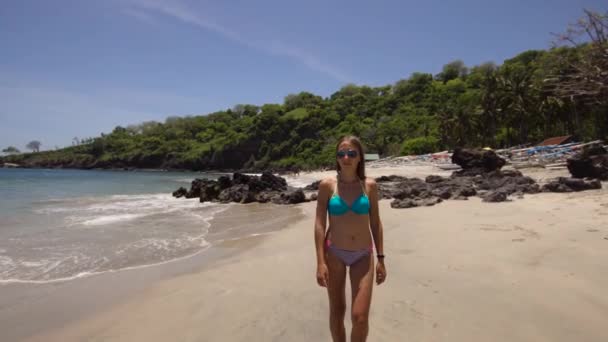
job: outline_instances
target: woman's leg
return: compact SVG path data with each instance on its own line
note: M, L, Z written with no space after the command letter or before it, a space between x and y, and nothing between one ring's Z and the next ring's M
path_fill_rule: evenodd
M330 329L332 336L333 342L346 342L346 337L345 333L344 320L346 307L345 296L346 267L343 262L339 259L331 252L327 250L326 255L326 260L329 272L328 287L327 285L329 299L330 313Z
M372 293L374 273L374 258L370 255L363 258L350 266L350 276L352 292L352 311L351 315L352 323L351 342L366 341L369 328L368 320Z

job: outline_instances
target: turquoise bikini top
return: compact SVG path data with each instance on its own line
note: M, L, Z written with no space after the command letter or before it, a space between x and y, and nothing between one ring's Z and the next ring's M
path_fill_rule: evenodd
M362 215L366 215L369 213L370 207L369 199L364 190L359 197L355 199L350 207L335 191L328 203L327 211L328 210L330 216L338 216L346 214L350 210L357 214Z

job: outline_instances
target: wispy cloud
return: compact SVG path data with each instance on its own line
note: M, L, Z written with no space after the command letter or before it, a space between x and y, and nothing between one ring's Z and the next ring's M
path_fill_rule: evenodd
M274 55L287 57L299 63L304 65L310 69L324 74L332 78L341 82L352 82L353 78L347 75L334 66L323 61L318 57L297 47L288 45L276 40L266 40L254 41L244 38L243 35L224 26L217 23L198 12L175 0L170 1L156 0L130 0L129 14L135 16L137 12L143 17L152 13L160 14L171 17L184 23L217 33L225 38L242 45Z
M122 13L129 16L133 17L142 22L149 24L153 24L157 23L153 16L143 11L135 9L129 8L124 8L126 9L122 9Z

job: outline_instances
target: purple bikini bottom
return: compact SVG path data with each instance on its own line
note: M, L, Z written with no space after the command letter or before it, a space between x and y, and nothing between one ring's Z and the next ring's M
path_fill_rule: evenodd
M351 266L363 258L372 254L373 248L371 245L369 248L357 250L348 250L337 248L335 245L334 246L328 238L326 241L327 248L347 266Z

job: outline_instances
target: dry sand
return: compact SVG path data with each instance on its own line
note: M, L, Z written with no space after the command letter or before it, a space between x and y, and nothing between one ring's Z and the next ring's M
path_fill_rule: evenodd
M370 322L369 341L607 341L608 334L608 191L604 182L604 189L572 194L539 194L504 203L482 203L477 197L466 201L447 201L432 207L405 209L391 209L388 201L381 201L381 215L384 225L387 283L374 288ZM34 341L329 341L327 296L324 290L316 285L313 237L314 202L296 206L303 211L304 217L280 231L261 238L261 242L243 252L197 272L178 276L159 282L137 295L92 316L35 336ZM391 170L368 169L370 176L400 174ZM305 178L317 178L328 173L300 175ZM412 176L412 170L400 168L403 175ZM415 169L423 174L440 173Z

